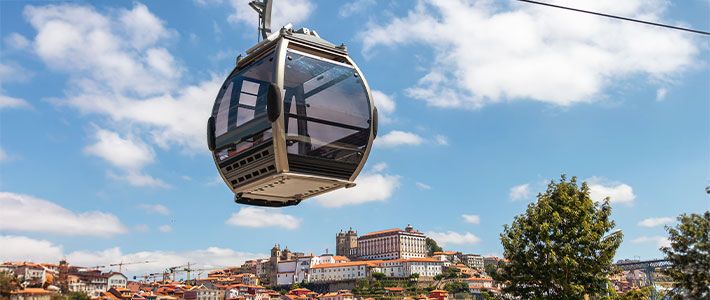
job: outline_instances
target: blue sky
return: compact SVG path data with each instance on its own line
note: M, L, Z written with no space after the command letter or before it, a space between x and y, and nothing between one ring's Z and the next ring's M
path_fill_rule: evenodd
M373 89L376 103L385 117L376 144L356 189L337 192L285 209L257 209L236 205L228 188L220 181L204 141L204 127L219 86L233 66L236 55L256 42L255 15L241 0L129 1L4 1L0 3L0 192L1 260L55 260L64 256L79 264L101 264L147 258L157 263L130 267L129 272L155 271L189 261L205 265L227 265L263 255L276 243L304 252L334 251L334 233L352 226L361 233L411 224L439 240L448 249L484 254L500 254L499 232L553 179L564 173L590 182L595 197L612 196L613 219L625 236L617 258L657 258L667 225L680 213L706 211L710 206L704 188L710 181L708 38L702 36L505 1L343 1L275 0L274 23L309 27L333 43L345 43ZM708 1L577 1L566 1L572 6L705 30L709 30Z

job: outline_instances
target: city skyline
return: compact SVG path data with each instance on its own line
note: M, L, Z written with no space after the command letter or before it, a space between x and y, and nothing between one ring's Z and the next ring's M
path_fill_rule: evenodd
M190 262L220 266L268 256L267 251L275 242L308 253L335 252L335 233L351 227L362 233L413 225L448 250L502 256L498 234L553 180L564 174L589 182L594 199L612 196L613 218L625 236L616 258L661 258L658 247L666 243L664 225L674 224L677 215L707 210L709 129L706 125L710 102L707 41L691 34L535 7L515 2L408 2L275 0L275 25L292 22L296 28L309 27L334 44L344 42L368 80L382 118L380 133L356 188L330 193L288 208L268 209L237 205L215 170L204 137L206 120L220 84L234 64L235 57L256 42L256 15L244 1L197 0L177 2L1 2L0 113L0 260L57 261L63 257L90 266L126 261L159 259L165 267ZM635 0L622 7L611 1L577 1L577 7L699 28L706 26L707 1L672 2ZM645 48L628 41L643 37Z

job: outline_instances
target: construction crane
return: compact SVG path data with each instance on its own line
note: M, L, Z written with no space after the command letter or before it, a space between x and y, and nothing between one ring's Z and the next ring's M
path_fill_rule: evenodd
M148 281L155 282L155 280L159 275L160 277L161 273L150 273L152 274L148 274L139 276L133 276L134 281L135 280L139 278L140 278L142 283L147 283Z
M118 266L119 268L119 273L123 272L122 271L122 267L125 265L144 264L151 263L154 261L143 261L129 262L125 262L121 261L120 263L109 264L108 266L111 267Z

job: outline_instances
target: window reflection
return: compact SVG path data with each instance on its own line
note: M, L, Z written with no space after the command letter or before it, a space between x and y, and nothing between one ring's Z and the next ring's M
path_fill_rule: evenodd
M321 158L355 164L359 163L369 140L370 109L366 91L363 83L353 67L323 59L313 57L297 51L289 50L284 79L285 99L284 105L287 147L290 154Z

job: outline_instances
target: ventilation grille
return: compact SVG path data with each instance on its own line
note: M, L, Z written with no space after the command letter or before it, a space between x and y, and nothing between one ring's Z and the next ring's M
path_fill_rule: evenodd
M275 161L273 152L272 143L268 143L249 150L239 155L222 165L221 170L234 189L239 186L264 177L276 173Z
M297 155L288 154L289 170L291 172L314 175L347 180L351 177L357 167L357 164L346 163Z

